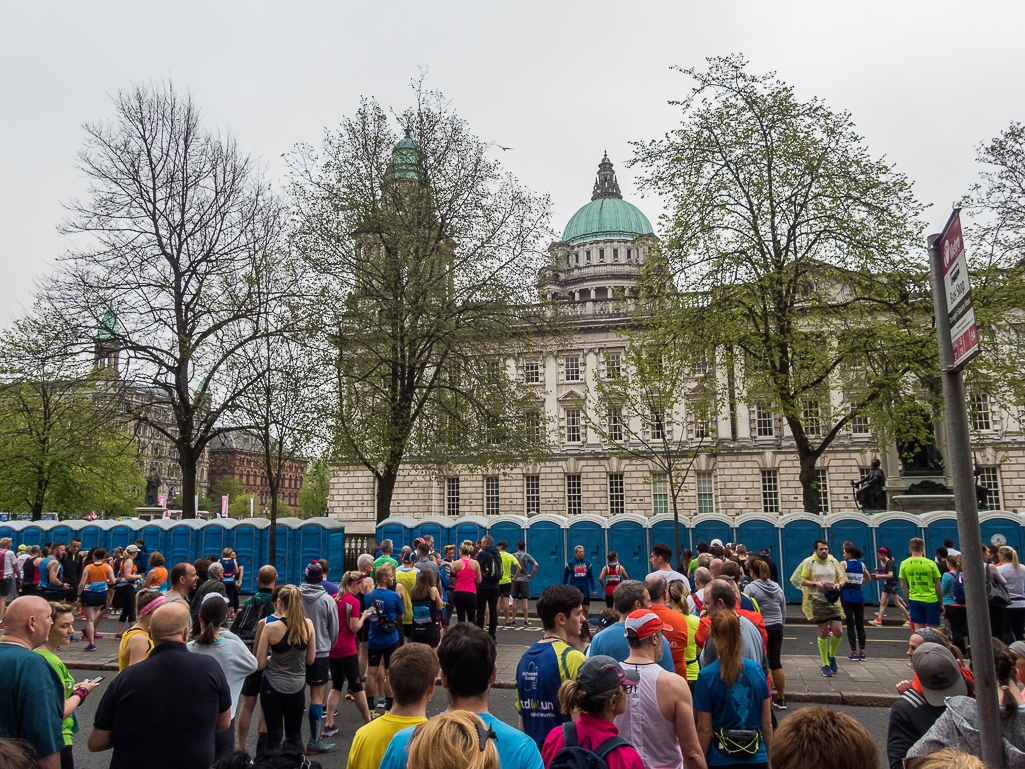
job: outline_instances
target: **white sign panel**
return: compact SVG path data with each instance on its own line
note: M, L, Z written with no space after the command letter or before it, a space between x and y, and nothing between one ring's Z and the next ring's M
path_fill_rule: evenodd
M960 368L980 352L976 320L972 303L968 269L959 216L959 209L955 209L941 237L939 246L941 255L950 329L950 334L955 368Z

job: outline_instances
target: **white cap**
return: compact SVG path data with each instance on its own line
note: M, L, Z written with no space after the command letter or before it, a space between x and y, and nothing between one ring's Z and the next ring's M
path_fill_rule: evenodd
M711 540L710 545L711 546L720 545L718 546L723 546L723 543L721 539L716 538Z

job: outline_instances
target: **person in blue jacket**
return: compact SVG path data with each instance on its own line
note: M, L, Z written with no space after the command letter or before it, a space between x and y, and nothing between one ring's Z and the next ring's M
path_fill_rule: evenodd
M585 551L583 546L576 546L574 552L575 558L566 564L563 577L562 584L567 584L577 588L582 594L585 613L589 614L591 595L597 595L591 563L584 558Z

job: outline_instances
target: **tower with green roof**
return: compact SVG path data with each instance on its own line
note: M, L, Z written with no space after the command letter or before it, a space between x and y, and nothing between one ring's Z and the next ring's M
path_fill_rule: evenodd
M112 375L116 379L119 374L120 325L112 306L107 309L100 322L93 340L94 344L94 370Z

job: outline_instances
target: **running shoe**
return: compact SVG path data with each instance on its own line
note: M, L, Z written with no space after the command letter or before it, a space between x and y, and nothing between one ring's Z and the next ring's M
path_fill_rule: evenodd
M332 751L336 748L334 743L326 743L322 740L315 743L311 742L306 745L306 755L327 753Z
M119 633L114 635L115 640L119 640L123 638L123 633Z
M871 620L868 624L878 627L882 627L883 623L880 619L876 618L878 619Z
M515 627L515 623L505 623L503 629L507 630L516 628Z
M532 627L532 623L528 620L529 621L524 621L524 626L525 628L529 628Z
M822 675L826 677L833 677L833 672L828 664L822 667Z
M857 661L859 660L859 656L857 652L853 650L850 654L849 659L852 661Z
M324 726L322 730L322 737L329 737L335 735L338 731L338 727L333 724L328 726Z
M92 652L97 650L96 644L92 643L92 644L87 645L84 650L84 651L88 652Z
M103 634L96 632L94 634L94 640L97 639L101 639L105 636Z
M829 657L829 666L830 670L834 673L838 671L837 661L835 657Z
M376 707L380 709L384 709L387 707L387 703L386 699L380 698L377 700L377 704Z
M72 634L70 638L70 642L77 642L81 639L80 638Z
M864 651L861 651L859 655L859 661L864 661L867 659L866 655Z
M786 711L787 707L785 699L776 698L772 700L772 706L777 710L782 711Z
M910 628L910 621L905 621L902 626L902 628Z

